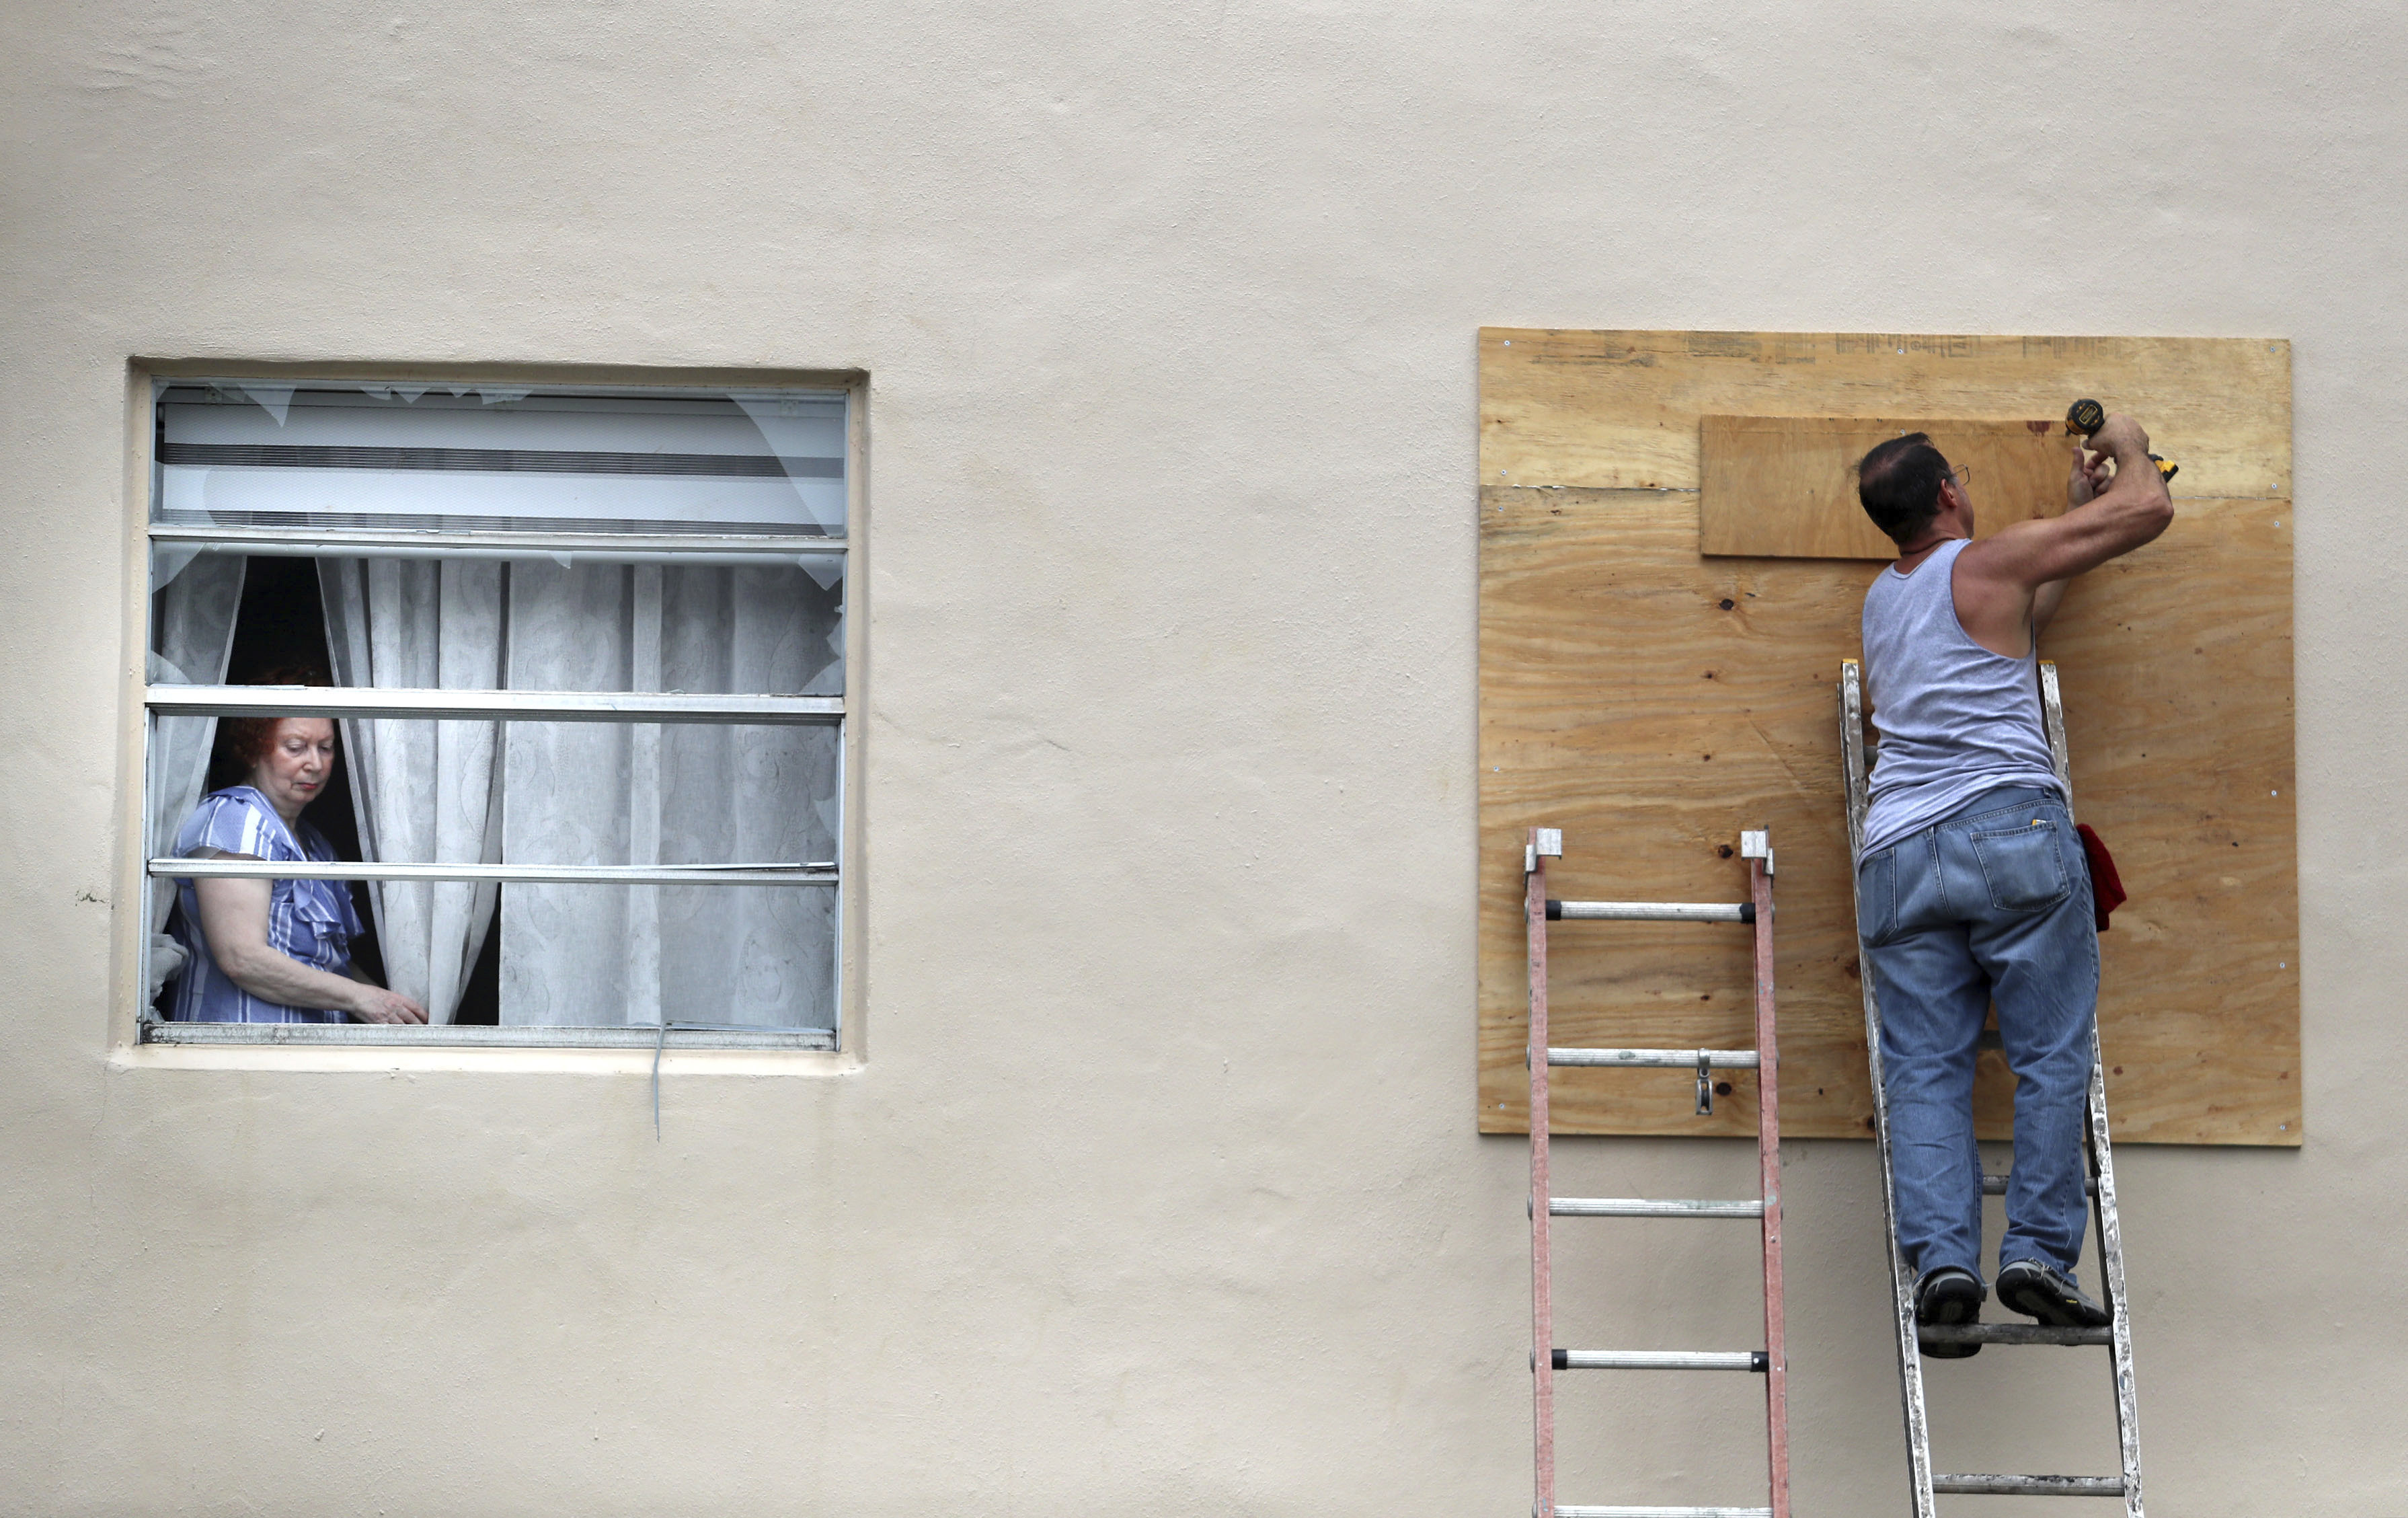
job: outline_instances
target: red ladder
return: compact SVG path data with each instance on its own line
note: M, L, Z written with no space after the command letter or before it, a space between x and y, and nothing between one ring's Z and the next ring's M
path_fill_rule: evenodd
M1526 906L1529 986L1529 1110L1535 1474L1534 1518L1789 1518L1784 1346L1781 1263L1772 891L1775 866L1767 831L1742 832L1742 853L1749 862L1751 900L1738 904L1573 902L1547 898L1545 860L1562 857L1561 830L1533 828L1526 843ZM1742 1370L1766 1376L1770 1505L1764 1508L1557 1506L1555 1499L1554 1371L1590 1369ZM1742 1352L1572 1351L1554 1346L1549 1224L1551 1216L1760 1218L1765 1306L1765 1349ZM1713 1069L1757 1069L1760 1201L1554 1197L1549 1187L1549 1069L1555 1066L1694 1070L1699 1113L1712 1112ZM1552 1048L1548 1046L1547 944L1550 921L1729 921L1754 924L1754 984L1757 1047L1751 1051Z

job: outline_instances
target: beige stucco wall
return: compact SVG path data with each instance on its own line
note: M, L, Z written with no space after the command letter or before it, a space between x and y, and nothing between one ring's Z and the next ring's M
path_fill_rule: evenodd
M1473 1136L1474 329L1481 324L2281 336L2295 342L2306 1142L2300 1152L2132 1150L2122 1155L2153 1511L2197 1514L2408 1512L2402 981L2408 975L2398 483L2408 472L2402 245L2408 23L2388 5L2113 6L2086 31L2057 6L1348 4L177 4L6 7L0 395L0 1511L1514 1514L1528 1501L1522 1146ZM857 369L870 376L858 1062L671 1076L656 1144L638 1067L192 1070L115 1053L127 907L127 369L135 358ZM1870 1149L1799 1142L1787 1163L1799 1512L1899 1511L1904 1484ZM1584 1380L1565 1397L1566 1501L1757 1500L1754 1379ZM1753 1343L1745 1231L1598 1224L1564 1246L1570 1342ZM1933 1375L1944 1466L2108 1469L2104 1367L2087 1355L1997 1353ZM1568 1143L1570 1191L1744 1188L1744 1147Z

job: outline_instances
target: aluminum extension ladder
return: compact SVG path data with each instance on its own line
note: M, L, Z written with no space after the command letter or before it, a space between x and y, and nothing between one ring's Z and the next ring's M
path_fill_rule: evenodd
M1880 1038L1880 1017L1872 975L1860 976L1892 1272L1898 1347L1915 1518L1934 1518L1936 1494L2121 1497L2128 1518L2143 1518L2129 1315L2101 1065L2095 1030L2087 1104L2086 1153L2095 1227L2112 1324L2108 1328L2057 1327L2021 1323L1916 1327L1913 1300L1914 1276L1899 1247ZM2120 1451L2120 1476L1939 1474L1932 1472L1921 1362L1921 1343L2109 1345ZM1860 665L1844 660L1839 692L1851 859L1862 839L1868 777L1863 733L1864 704ZM2056 772L2071 795L2070 772L2057 667L2044 660L2038 666L2044 722ZM2006 1176L1984 1175L1984 1195L2004 1195Z
M1767 831L1742 832L1742 853L1749 860L1751 900L1737 904L1570 902L1547 898L1545 860L1563 854L1560 829L1530 829L1526 844L1526 906L1529 985L1529 1109L1534 1410L1534 1518L1789 1518L1781 1258L1772 896L1774 862ZM1770 1506L1766 1507L1557 1506L1555 1500L1554 1372L1570 1369L1728 1370L1766 1376ZM1548 1222L1552 1216L1761 1219L1766 1348L1741 1352L1574 1351L1554 1346ZM1684 1200L1554 1197L1549 1189L1549 1068L1555 1066L1694 1071L1698 1112L1711 1112L1713 1069L1756 1068L1758 1072L1758 1145L1762 1195L1757 1200ZM1684 921L1753 924L1756 1050L1571 1049L1548 1047L1548 924L1555 921Z

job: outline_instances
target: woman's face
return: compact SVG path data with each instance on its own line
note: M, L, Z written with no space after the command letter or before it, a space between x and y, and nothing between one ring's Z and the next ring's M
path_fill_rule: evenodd
M280 720L272 735L266 753L253 767L252 783L288 821L297 816L301 809L320 794L335 765L335 731L332 720L322 718L288 718Z

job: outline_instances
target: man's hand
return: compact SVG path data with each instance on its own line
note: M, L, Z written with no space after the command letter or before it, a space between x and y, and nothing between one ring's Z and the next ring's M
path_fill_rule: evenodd
M2118 479L2126 466L2134 460L2149 464L2148 435L2136 420L2128 414L2111 413L2087 441L2086 447L2093 451L2116 460Z
M2072 451L2067 495L2069 510L2087 504L2109 486L2113 472L2106 453L2094 454L2078 446Z

